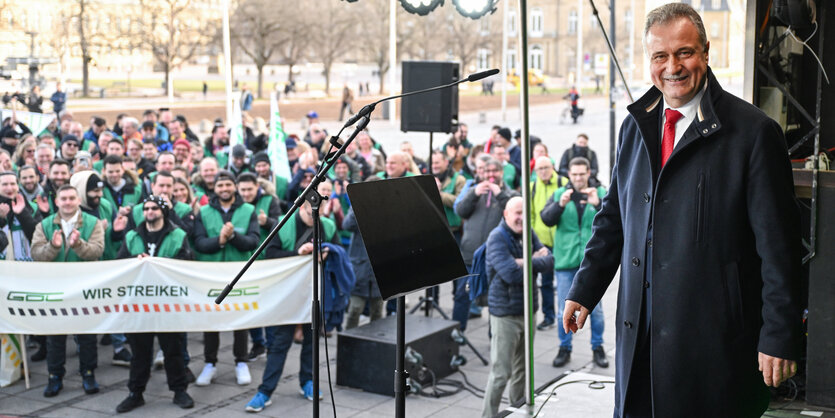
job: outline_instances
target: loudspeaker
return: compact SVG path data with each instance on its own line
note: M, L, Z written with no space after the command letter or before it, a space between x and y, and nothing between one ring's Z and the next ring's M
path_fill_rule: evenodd
M457 128L458 118L458 87L454 87L403 98L401 113L401 131L438 132L450 133ZM405 93L451 83L459 80L459 63L445 62L419 61L403 61L402 66L402 92Z
M373 393L394 396L395 347L396 343L396 317L391 316L339 333L337 339L337 385L362 389ZM422 358L422 363L435 374L436 380L448 376L456 371L450 364L453 357L458 355L459 346L451 337L452 331L458 327L458 322L423 316L406 315L405 326L406 331L405 342L408 351L419 353ZM430 374L420 372L420 365L410 364L407 355L406 370L412 379L423 385L432 381Z

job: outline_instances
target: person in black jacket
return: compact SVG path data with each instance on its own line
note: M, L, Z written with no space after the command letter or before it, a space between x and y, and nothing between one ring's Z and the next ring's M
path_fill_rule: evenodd
M523 245L521 238L523 227L523 199L517 196L509 199L503 213L503 219L497 227L492 230L487 240L486 255L486 269L490 283L488 295L488 303L492 333L491 342L491 368L485 391L482 416L487 418L496 416L505 387L510 383L509 398L511 405L524 400L525 375L524 364L524 302L525 295L523 289ZM531 279L535 281L536 274L541 273L553 268L553 259L549 251L540 243L535 234L531 231L533 254L533 272ZM536 297L534 298L534 313L537 309Z
M151 333L130 333L126 335L133 351L130 367L128 386L130 393L116 408L117 413L128 412L144 404L143 392L149 379L153 355L153 338L157 337L165 357L164 363L169 389L175 393L173 403L185 409L194 407L194 402L186 391L187 385L186 370L181 343L181 333ZM168 200L158 196L149 196L142 204L144 219L134 230L128 232L117 255L118 260L133 257L141 259L149 257L161 257L188 260L194 259L189 245L188 234L168 219L169 214L172 210Z
M370 321L383 318L383 302L365 246L356 219L353 209L350 209L343 221L342 225L345 230L353 233L348 252L356 279L355 285L351 292L350 302L348 310L345 328L350 329L358 326L359 318L367 302L369 306Z

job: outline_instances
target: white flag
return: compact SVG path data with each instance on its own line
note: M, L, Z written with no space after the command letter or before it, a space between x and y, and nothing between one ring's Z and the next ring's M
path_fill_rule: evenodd
M292 176L289 165L285 142L287 136L283 129L279 112L277 96L278 92L271 92L270 119L270 130L269 141L267 150L274 175L282 177L290 181Z
M28 127L35 136L38 136L52 121L56 116L53 114L34 113L25 111L15 111L14 113L17 121L22 123ZM2 120L12 116L12 110L6 109L2 109ZM80 141L83 138L79 138Z
M231 168L232 162L231 154L235 145L240 144L244 145L244 132L242 118L242 113L240 105L240 97L234 94L232 98L233 102L233 108L232 119L230 122L231 131L229 141L229 160L228 164Z

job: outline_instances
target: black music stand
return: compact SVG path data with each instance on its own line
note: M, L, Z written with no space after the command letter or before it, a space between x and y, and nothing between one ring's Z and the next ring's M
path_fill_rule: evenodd
M405 295L468 275L468 273L454 238L449 230L437 186L432 176L425 175L347 185L347 189L352 205L382 297L386 300L397 298L397 324L396 365L394 387L397 418L405 418L405 395L409 388L407 383L408 375L405 370Z

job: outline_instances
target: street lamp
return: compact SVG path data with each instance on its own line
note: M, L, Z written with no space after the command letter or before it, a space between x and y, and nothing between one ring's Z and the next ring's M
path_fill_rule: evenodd
M401 5L407 12L423 16L427 15L439 6L443 5L443 0L400 0Z
M498 0L452 0L453 4L460 14L471 19L478 19L489 13L491 14L495 12L496 8L495 6Z

